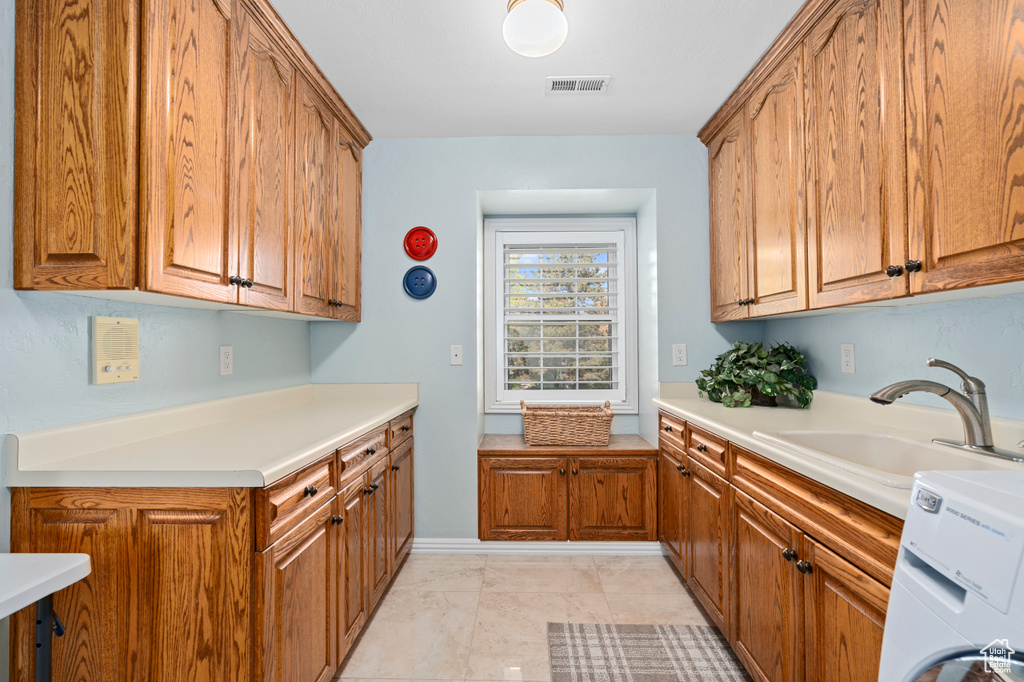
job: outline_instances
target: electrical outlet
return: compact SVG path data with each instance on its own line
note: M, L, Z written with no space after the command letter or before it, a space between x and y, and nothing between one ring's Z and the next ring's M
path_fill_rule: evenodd
M229 346L220 346L220 352L219 356L220 360L220 376L233 375L233 346L227 345Z
M674 344L672 347L673 366L687 366L687 349L686 344Z
M855 357L854 344L841 344L841 369L842 373L855 373Z
M463 366L463 345L450 345L450 366Z

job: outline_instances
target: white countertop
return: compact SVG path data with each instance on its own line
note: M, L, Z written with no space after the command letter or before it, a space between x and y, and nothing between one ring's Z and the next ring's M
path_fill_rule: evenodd
M863 397L816 391L811 406L806 409L770 407L728 408L698 396L695 383L683 384L661 384L660 397L653 400L655 406L823 484L899 518L906 518L910 500L910 490L890 487L791 449L756 438L754 432L775 432L789 430L851 431L880 433L926 443L937 437L963 440L962 422L955 411L897 403L889 406L876 405ZM1011 450L1024 436L1024 422L1001 419L992 419L996 446ZM966 457L980 469L1001 469L1024 470L1024 466L984 456L964 453Z
M60 590L88 576L91 571L90 557L86 554L45 554L17 553L15 554L0 554L0 576L4 576L0 583L0 618L4 618L34 603L44 597Z
M48 429L7 435L7 485L13 487L262 487L276 481L418 405L417 384L312 384L302 386L174 407Z

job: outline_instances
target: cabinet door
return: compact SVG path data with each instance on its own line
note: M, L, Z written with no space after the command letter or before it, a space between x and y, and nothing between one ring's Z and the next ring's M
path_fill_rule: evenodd
M479 459L479 531L481 540L552 540L563 541L568 539L567 460L558 457L535 458L484 458Z
M393 573L395 572L411 549L414 533L414 444L412 438L404 443L391 453L391 481L392 507L391 512L393 537L391 547Z
M904 100L903 96L902 43L903 0L841 0L817 23L805 43L807 58L808 172L808 265L810 308L819 308L900 297L908 294L908 278L901 273L906 257ZM890 266L900 266L899 275L890 277L885 270Z
M575 541L628 540L657 541L657 459L653 457L587 457L569 459L572 474L569 487L569 539Z
M749 310L745 303L748 291L747 238L748 229L746 211L748 197L746 188L748 163L743 115L742 111L736 114L709 145L711 288L711 317L714 322L746 318Z
M235 76L232 7L228 0L156 0L142 4L142 65L143 88L140 228L143 263L143 289L220 302L237 302L239 292L228 280L237 268L237 232L231 210L230 191L237 185L232 147L238 118L234 100Z
M348 133L340 121L336 121L336 182L335 219L333 223L335 234L331 240L333 246L332 289L336 303L334 307L335 317L342 320L359 322L361 314L361 220L362 214L361 189L362 152L358 145Z
M368 559L367 522L366 515L368 492L367 477L363 475L349 484L340 494L342 505L341 515L344 519L344 548L342 554L342 573L338 576L339 590L343 595L339 602L339 647L338 666L353 645L367 619L369 611L367 580L366 576Z
M811 565L811 572L801 578L804 582L806 617L805 642L806 678L809 682L853 682L878 679L884 625L890 590L851 564L809 538L804 538L803 558Z
M684 524L685 476L685 457L669 446L661 445L659 455L658 486L658 526L659 540L668 553L670 559L682 575L687 579L687 550L686 533Z
M795 562L784 558L783 551L800 549L801 534L797 529L737 489L734 493L734 533L732 561L733 582L730 608L732 612L730 640L734 650L754 679L760 682L784 682L802 679L801 643L802 639L802 607L803 595Z
M797 47L775 69L752 95L748 105L748 136L750 167L750 225L747 248L749 296L755 300L750 307L750 316L764 315L804 310L807 306L805 248L806 242L805 219L803 131L804 122L801 49Z
M1024 0L993 0L979 4L938 0L906 0L907 126L910 258L922 262L924 271L911 275L911 290L915 293L958 288L1024 279L1024 148L1020 145L1024 132L1019 85L1024 79L1024 61L1020 57Z
M390 501L391 493L388 458L386 456L382 461L372 467L368 479L371 492L367 512L368 539L369 543L368 582L370 594L369 609L373 610L388 585L391 573L390 554L389 550L392 540L390 529Z
M331 679L336 668L335 599L336 577L336 534L331 523L333 504L327 503L322 506L303 523L264 552L257 554L256 567L257 602L256 635L260 642L256 671L258 678L268 682L322 682Z
M296 242L294 261L295 312L331 317L332 279L329 272L335 247L331 240L334 230L332 224L335 185L334 168L336 153L334 142L334 116L323 99L303 77L297 79L296 123L295 214Z
M240 6L238 49L239 126L237 136L239 182L236 189L236 213L239 223L239 260L238 275L253 282L253 286L240 288L239 301L244 304L285 311L292 308L292 251L294 247L292 204L294 151L293 122L296 74L293 65L265 30Z
M17 6L15 189L15 236L14 287L20 289L83 289L132 288L135 282L138 101L134 70L138 56L137 3L126 0L109 1L43 2L19 0Z
M728 596L729 588L728 549L731 489L727 482L690 457L688 469L689 525L688 529L690 565L688 584L721 631L728 632Z

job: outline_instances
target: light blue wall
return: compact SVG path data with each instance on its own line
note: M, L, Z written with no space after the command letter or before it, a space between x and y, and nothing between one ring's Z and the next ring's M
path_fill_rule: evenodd
M890 383L909 378L926 378L959 388L959 379L947 370L925 368L925 360L934 356L957 365L986 383L990 409L993 415L1020 420L1024 419L1024 294L916 305L766 322L765 340L791 342L808 356L811 372L818 378L820 389L865 396ZM843 374L840 370L840 346L843 342L855 344L856 374ZM912 394L902 400L930 406L950 408L944 399L924 394Z
M656 203L638 213L638 221L655 228L658 251L639 264L648 268L638 279L656 284L657 308L641 317L641 323L657 329L658 358L652 361L653 340L643 347L641 397L649 402L657 388L656 370L664 381L689 381L735 338L761 338L762 324L712 326L708 321L709 295L706 149L692 136L663 137L567 138L503 138L383 140L374 141L364 155L364 214L363 323L355 327L314 326L311 332L313 382L419 381L421 405L417 413L416 530L419 537L473 538L477 535L475 450L478 432L477 385L477 336L481 321L477 319L479 229L477 191L531 189L653 189ZM439 238L439 251L427 264L438 275L438 291L427 301L414 301L403 294L402 274L415 263L404 254L401 238L414 225L430 226ZM670 343L688 343L690 366L671 368ZM635 429L652 436L654 412L645 408ZM464 345L464 366L448 366L450 344Z
M12 291L14 94L14 0L0 0L0 223L0 433L16 432L309 382L309 323L250 317L236 314L120 304L59 294L32 294L27 299ZM140 382L111 386L89 385L89 317L93 315L132 317L140 319ZM4 481L5 457L0 451L0 552L9 551L10 496ZM219 377L218 346L234 345L236 373L229 377ZM8 677L6 622L0 620L0 681Z

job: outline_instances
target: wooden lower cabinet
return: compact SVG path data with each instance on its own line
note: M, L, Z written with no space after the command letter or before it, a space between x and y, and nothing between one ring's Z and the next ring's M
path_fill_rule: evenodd
M803 594L794 562L784 557L785 550L798 551L802 535L796 528L742 492L735 491L735 540L732 562L733 577L732 614L730 641L735 652L755 680L777 682L802 679L801 643L803 623L801 617Z
M332 522L337 504L333 501L322 506L299 526L256 557L256 576L257 596L262 602L256 610L256 635L263 643L256 648L256 671L262 673L262 679L286 682L323 682L331 678L336 668L336 636L335 591L337 587L337 551L338 535Z
M481 540L548 540L563 541L568 539L568 489L566 473L567 461L563 458L480 458L479 463L479 528Z
M656 541L657 494L657 460L650 457L620 458L589 457L569 459L569 464L572 474L569 484L569 539L575 541Z
M804 577L805 635L805 679L809 682L853 682L878 679L884 625L890 590L853 565L810 538L805 538L803 554L812 571Z
M720 630L728 631L729 565L729 546L732 491L727 482L697 461L689 459L684 486L688 488L687 497L688 544L689 564L686 576L691 589Z
M53 640L53 680L121 681L126 680L238 680L250 680L250 592L253 537L251 498L245 489L146 489L14 488L12 550L16 552L80 552L90 554L93 569L88 577L54 596L54 609L67 628L65 636ZM34 611L31 606L12 616L11 679L17 682L34 680Z
M335 675L410 548L413 536L412 437L407 435L393 458L386 448L383 427L263 489L237 488L15 488L12 493L12 552L81 552L91 556L92 572L85 579L54 595L54 608L68 630L53 642L53 679L86 682L127 682L134 679L167 682L325 682ZM12 616L11 681L28 682L34 679L35 610L30 606Z
M688 507L685 495L685 455L670 445L662 444L659 452L658 477L658 497L659 517L658 522L659 540L667 552L669 558L683 577L688 580L688 542L684 512Z

